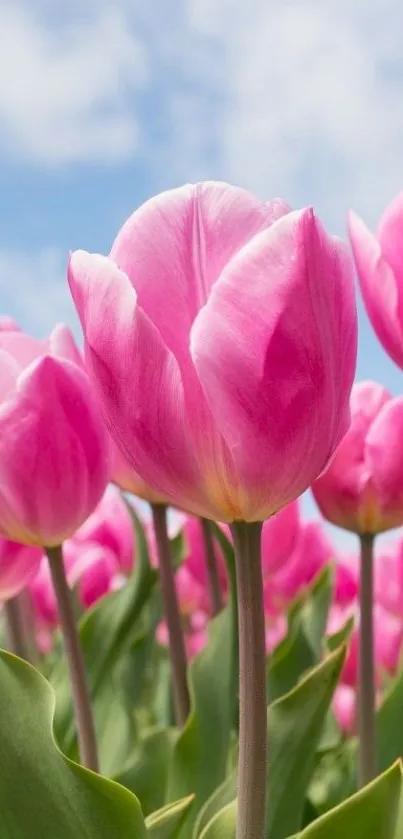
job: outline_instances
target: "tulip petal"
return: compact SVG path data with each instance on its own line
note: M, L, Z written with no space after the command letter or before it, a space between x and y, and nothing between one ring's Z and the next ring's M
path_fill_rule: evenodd
M138 304L137 296L128 279L110 259L77 251L71 257L69 269L69 282L85 335L88 366L92 372L103 405L107 426L118 447L130 464L154 490L174 504L187 498L191 507L201 495L200 480L188 431L181 374L176 360L164 343L157 329Z
M255 236L230 262L213 288L209 299L195 320L191 335L191 354L215 421L227 443L246 488L239 491L239 506L244 520L264 519L275 512L286 501L290 501L306 489L324 468L348 427L349 416L348 399L354 376L356 357L356 312L350 262L346 249L339 241L328 237L310 210L287 214L265 231Z
M99 421L96 405L88 395L88 381L85 375L72 364L46 356L30 364L19 378L17 388L0 408L0 531L13 541L50 546L58 545L76 530L96 505L104 491L110 470L109 451L104 427Z
M157 328L166 346L175 356L185 377L187 372L194 380L194 373L189 356L189 335L192 324L200 308L206 302L212 287L230 258L256 233L270 226L276 218L289 211L289 207L279 200L265 204L247 191L224 183L207 183L190 185L168 191L154 197L141 206L122 227L113 245L110 256L120 269L126 273L136 290L139 304ZM161 294L165 302L161 306Z
M371 473L377 505L383 513L380 529L385 530L391 527L403 525L403 450L402 446L403 434L403 397L398 397L390 400L382 409L373 423L366 438L365 456Z
M401 307L398 288L392 267L384 257L380 245L375 237L356 214L350 211L348 218L348 231L356 265L357 273L364 302L375 333L387 352L399 367L403 367L403 335L397 319L398 311Z

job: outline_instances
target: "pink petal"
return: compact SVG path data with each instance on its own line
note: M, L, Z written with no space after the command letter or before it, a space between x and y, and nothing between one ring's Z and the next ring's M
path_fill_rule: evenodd
M399 366L403 368L403 334L399 314L401 307L400 299L401 295L393 269L383 255L380 245L375 237L366 227L361 219L350 211L348 218L348 229L362 295L370 319L375 332L386 351Z
M403 431L403 397L392 399L385 405L372 425L366 440L366 458L373 477L373 483L375 498L379 519L377 523L377 532L398 526L403 525L403 451L402 447Z
M262 531L262 564L264 574L272 574L279 570L290 558L296 544L300 527L299 506L298 502L293 501L264 523Z
M58 324L52 331L46 343L48 348L48 352L53 356L67 360L84 370L85 366L84 359L79 350L76 344L72 333L68 327L64 324Z
M213 288L209 299L195 320L191 335L191 354L216 424L227 443L241 479L236 500L239 518L246 520L265 519L305 490L325 467L348 427L349 411L348 400L356 364L356 314L350 261L343 245L327 235L310 210L289 214L255 237L230 262Z
M357 698L355 689L347 685L339 684L336 688L333 701L333 709L338 725L344 734L349 735L354 733L356 722L356 712Z
M37 572L43 555L41 549L23 545L0 538L0 601L5 601L15 596L24 589Z
M10 316L0 316L0 332L7 331L20 331L20 328L16 321Z
M113 486L108 488L97 507L77 532L74 537L75 545L82 550L86 543L96 544L102 549L112 552L120 569L126 574L130 574L133 568L135 552L135 544L133 523L125 502L119 492Z
M46 349L45 343L37 340L21 332L4 331L6 332L0 332L0 350L6 351L18 364L20 368L25 368L34 360L43 356Z
M179 507L185 498L190 509L199 512L200 499L209 508L196 462L188 425L181 374L175 358L163 342L160 333L137 303L137 296L125 275L108 259L76 251L71 258L69 270L69 281L86 337L87 361L101 399L108 428L118 447L132 467L155 492ZM213 507L212 517L218 517L217 512Z
M105 430L100 420L97 405L92 401L86 376L72 364L48 357L37 360L20 376L17 389L0 410L0 530L13 541L50 546L57 545L74 532L95 507L104 490L110 471L109 450Z

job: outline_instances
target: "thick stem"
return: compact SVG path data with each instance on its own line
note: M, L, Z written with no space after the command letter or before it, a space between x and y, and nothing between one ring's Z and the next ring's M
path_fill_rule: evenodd
M239 633L240 695L240 725L238 774L237 839L263 839L265 828L266 793L267 777L267 709L265 631L261 561L261 524L237 522L231 526L234 540L237 584Z
M158 557L161 588L163 604L169 639L169 649L176 720L177 724L183 728L189 713L190 706L186 672L187 668L186 654L180 614L176 590L170 544L167 529L166 506L162 504L152 504L152 511Z
M6 620L6 640L8 648L11 652L22 659L29 660L29 653L22 611L23 604L18 594L17 596L5 602L3 606Z
M77 736L81 763L88 768L97 772L99 767L96 735L86 675L84 659L77 629L71 595L68 585L63 560L61 547L47 548L47 553L52 580L57 600L60 625L62 633L70 675L74 713L77 730Z
M374 536L369 534L363 534L361 538L360 587L360 609L359 654L358 720L359 736L359 785L364 786L376 776L376 739L375 716L374 642L373 615L373 552Z
M216 555L214 549L214 543L210 523L207 519L201 518L201 526L203 535L204 545L205 559L209 592L212 613L213 617L221 611L223 603Z

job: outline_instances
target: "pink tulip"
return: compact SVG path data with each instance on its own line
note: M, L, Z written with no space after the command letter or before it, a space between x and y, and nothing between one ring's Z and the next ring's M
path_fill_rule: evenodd
M323 567L335 559L335 552L333 547L320 523L315 520L301 523L297 540L294 550L289 559L279 571L271 577L267 578L265 588L265 606L267 612L276 611L285 607L310 584Z
M375 534L403 524L403 397L394 398L384 387L373 382L362 382L354 386L351 397L351 407L352 419L350 428L340 446L329 468L314 484L312 488L315 499L322 513L328 520L341 527L362 534Z
M381 604L387 611L399 618L403 620L403 540L399 539L394 545L391 545L375 556L375 595L377 602Z
M3 602L15 596L24 589L37 572L41 561L42 552L39 548L23 545L0 538L0 602Z
M264 523L262 530L262 563L264 576L271 575L282 568L289 560L297 543L300 525L299 514L299 505L297 501L293 501Z
M99 392L108 428L130 465L153 490L170 501L172 505L220 521L265 520L302 492L326 466L349 424L348 398L356 365L356 315L351 267L347 249L339 240L328 236L310 208L293 213L281 200L264 204L246 191L221 183L207 182L162 193L139 208L119 231L109 258L80 251L72 255L69 267L70 286L85 335L87 363Z
M112 481L122 490L146 500L150 503L162 503L166 500L157 493L153 492L136 472L126 459L112 439Z
M85 545L74 544L75 557L69 568L68 579L71 588L77 587L80 602L85 609L90 608L106 595L115 590L119 569L115 555L112 550L98 544L89 542Z
M274 619L267 621L266 626L266 650L267 654L271 654L273 651L286 636L287 634L287 620L285 614L280 614Z
M185 567L195 582L199 583L202 593L203 607L205 612L210 612L211 608L211 600L208 587L208 579L204 544L200 520L191 516L186 516L183 530L186 544L184 559L182 567ZM226 594L228 587L225 561L221 550L216 540L214 540L214 548L219 577L222 593Z
M84 545L89 542L98 544L102 548L112 552L121 571L125 574L130 574L133 568L135 549L134 526L127 506L119 491L113 487L108 487L100 502L94 511L77 532L73 540L79 545Z
M65 356L65 331L55 330L48 341L42 343L17 332L0 332L0 530L7 538L26 544L56 546L75 532L93 510L103 493L110 473L109 442L86 376L81 369Z
M374 605L374 658L377 684L379 688L386 673L390 675L395 674L399 661L403 638L403 628L402 623L383 609L379 604ZM330 614L327 632L331 634L340 630L351 615L355 616L355 624L349 645L347 656L341 677L341 682L354 688L357 686L358 672L359 630L359 620L358 607L343 609L333 606Z
M403 289L403 193L399 193L387 208L382 217L376 235L371 233L360 218L351 211L348 217L348 228L362 294L366 308L376 334L386 351L399 367L403 368L403 312L401 304Z
M336 688L333 700L333 711L337 722L342 732L347 736L354 733L356 724L356 715L357 697L355 689L345 684L339 684Z
M0 316L0 332L6 332L10 331L13 332L20 331L20 328L16 321L10 316Z
M352 558L337 554L335 562L335 575L334 598L335 603L342 607L347 606L357 599L359 590L359 579L358 562L356 557Z
M50 631L54 630L58 624L58 615L56 598L51 580L49 565L45 555L41 562L37 573L30 583L29 589L35 612L38 626L43 627Z

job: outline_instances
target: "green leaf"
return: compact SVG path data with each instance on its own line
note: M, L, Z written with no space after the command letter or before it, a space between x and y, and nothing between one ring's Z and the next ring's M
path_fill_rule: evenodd
M43 677L28 664L6 653L0 652L0 839L79 839L147 839L147 833L139 803L135 797L122 787L80 767L63 756L55 744L52 732L52 721L54 709L54 693Z
M345 658L345 648L343 647L330 655L306 675L304 679L289 693L274 702L268 709L268 733L269 755L268 780L268 810L266 818L266 839L284 839L301 826L307 790L315 764L316 751L323 725ZM210 798L200 813L194 832L194 839L202 839L205 827L236 793L236 777L234 773Z
M156 580L156 573L149 564L147 544L141 525L134 512L132 512L137 541L137 556L135 570L132 577L122 589L106 597L84 616L80 624L80 637L86 664L89 687L94 709L95 720L97 723L97 705L103 689L108 690L113 668L138 634L136 623L146 602L149 598ZM49 677L57 696L55 726L57 739L65 753L72 757L76 757L76 739L71 704L71 694L65 658L61 657L58 661Z
M291 690L297 683L302 674L312 667L320 660L322 648L332 594L333 573L331 567L322 570L311 586L294 604L290 611L289 618L289 626L287 635L268 659L267 680L268 697L271 702Z
M141 804L143 813L147 815L162 806L166 799L166 791L170 761L172 750L179 733L177 729L159 728L145 733L139 743L131 763L114 779L135 793Z
M402 806L403 796L402 773L399 761L382 775L355 795L311 824L298 835L297 839L400 839L403 835L403 810Z
M186 814L195 796L192 795L167 805L149 815L146 820L146 825L149 837L153 839L177 839Z
M329 652L332 652L343 644L347 644L349 641L354 628L355 622L354 616L350 616L344 624L339 631L327 637L326 642L327 648Z
M222 809L236 798L237 790L237 774L235 770L230 776L221 786L217 788L201 809L198 815L193 832L193 839L199 839L204 829L207 825L216 815Z
M216 814L212 820L208 823L200 835L200 839L235 839L236 833L236 818L237 802L234 800L228 804Z
M238 667L236 602L232 589L230 600L225 609L210 622L208 643L204 650L191 662L189 669L189 687L191 699L191 713L174 749L168 784L167 801L175 800L194 792L196 797L180 837L188 839L198 811L210 795L225 779L229 754L230 740L237 700L237 677ZM223 547L229 567L229 575L233 586L234 577L232 548L217 527L214 534Z
M345 648L343 647L330 655L306 675L302 681L288 694L275 702L268 708L268 735L269 751L268 794L268 812L266 820L266 834L269 839L284 839L300 827L302 818L306 793L315 765L316 750L320 739L323 725L345 659Z

